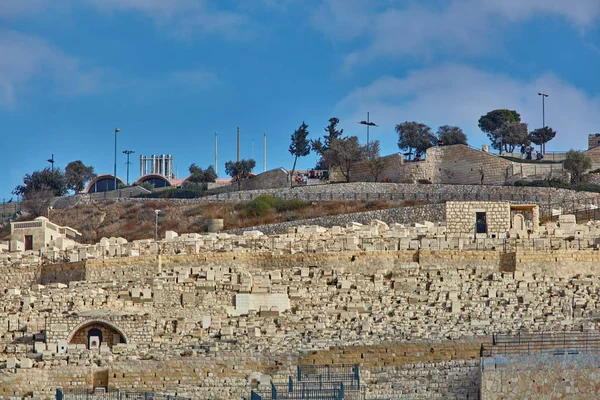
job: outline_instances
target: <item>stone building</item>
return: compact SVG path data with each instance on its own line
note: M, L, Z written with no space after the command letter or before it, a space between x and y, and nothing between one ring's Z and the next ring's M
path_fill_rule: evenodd
M592 134L588 135L588 150L591 150L597 147L600 147L600 133L594 133L596 134Z
M44 217L38 217L32 221L20 222L11 222L10 251L37 251L43 248L52 246L63 250L74 246L78 238L81 237L81 233L74 229L69 227L64 227L54 224Z
M446 233L452 235L459 235L464 234L472 236L476 234L484 237L499 238L507 234L521 237L525 237L529 234L539 232L539 206L531 204L513 204L506 202L446 202Z

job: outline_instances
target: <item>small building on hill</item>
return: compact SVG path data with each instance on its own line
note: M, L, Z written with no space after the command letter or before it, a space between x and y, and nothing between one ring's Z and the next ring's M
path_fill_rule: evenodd
M10 252L21 251L29 251L27 250L37 251L46 247L55 247L63 250L75 246L82 234L73 228L60 226L51 222L46 217L38 217L32 221L18 222L11 222Z
M511 236L526 236L532 233L537 233L539 229L539 206L534 204L514 204L507 202L497 202L476 201L472 202L446 202L446 232L450 235L481 235L485 237L498 238L507 234Z

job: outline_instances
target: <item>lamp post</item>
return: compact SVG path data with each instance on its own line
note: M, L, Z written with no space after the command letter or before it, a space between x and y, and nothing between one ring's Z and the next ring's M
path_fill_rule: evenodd
M47 160L51 165L51 171L53 172L55 160L54 159L54 155L52 154L51 158Z
M157 210L159 209L155 210L155 243L158 239L158 215L160 214L161 210Z
M119 128L115 128L114 133L114 190L117 190L117 165L116 161L117 149L117 134L120 130Z
M126 174L127 182L127 186L129 186L129 172L130 158L130 154L132 154L136 152L133 150L124 150L123 153L127 155L126 169L127 173Z
M379 126L374 123L375 122L370 121L370 114L371 113L367 112L367 119L365 122L364 120L359 122L359 124L366 125L367 129L367 147L369 158L370 156L370 149L369 142L370 144L369 133L369 127L371 126L375 126L375 127Z
M547 127L546 126L545 121L545 98L549 96L548 94L543 93L539 92L538 95L541 96L542 96L542 100L543 118L543 128ZM545 143L542 143L541 148L542 153L545 154Z

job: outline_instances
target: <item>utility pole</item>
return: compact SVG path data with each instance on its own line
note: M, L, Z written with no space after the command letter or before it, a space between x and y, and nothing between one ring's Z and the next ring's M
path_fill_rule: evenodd
M114 133L114 189L112 190L117 190L117 164L116 160L117 150L117 134L120 130L119 128L115 128Z
M241 128L237 127L237 162L241 161L240 160L240 129Z
M214 137L215 137L214 148L214 165L215 173L218 177L218 134L219 133L215 132Z
M545 98L548 97L549 97L549 95L544 93L539 92L538 95L541 96L542 96L542 100L543 118L543 128L546 128L545 119ZM540 145L540 149L542 152L542 154L545 154L545 143L543 143Z
M51 158L47 160L50 164L51 162L51 170L53 173L54 167L54 162L55 164L54 155L52 154Z
M267 136L266 132L264 132L263 139L263 172L266 172L267 168L267 145L266 147L267 141Z
M132 154L136 152L132 150L124 150L123 153L127 155L126 170L127 182L127 186L129 186L129 172L130 158L130 154Z
M368 155L370 158L370 148L369 143L370 145L369 130L370 126L375 126L375 127L379 126L377 125L373 122L370 121L370 112L367 112L367 119L365 122L364 120L359 122L359 124L366 125L367 129L367 145Z
M158 240L158 216L161 211L161 210L156 209L158 210L155 210L155 242L159 241Z

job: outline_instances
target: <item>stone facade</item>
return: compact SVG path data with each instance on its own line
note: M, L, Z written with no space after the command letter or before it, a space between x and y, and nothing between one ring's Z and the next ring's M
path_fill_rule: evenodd
M519 180L531 180L553 178L568 179L568 173L563 169L562 164L530 163L525 164L516 163L488 152L477 150L464 145L452 145L450 146L435 146L427 149L425 160L421 161L407 161L397 154L383 157L384 167L379 179L387 179L398 183L425 180L438 184L468 184L503 185ZM373 176L366 164L358 164L351 170L351 181L373 181ZM344 181L341 172L333 170L331 177L335 181Z
M447 226L446 231L451 234L457 234L464 233L474 235L478 224L478 214L483 215L484 223L479 227L483 230L476 233L490 234L494 234L498 235L509 231L511 227L510 216L510 203L481 202L446 202L446 222Z
M32 221L22 222L11 222L11 226L10 247L11 251L22 251L27 250L38 251L46 247L72 248L76 244L76 240L81 237L81 233L72 228L59 226L51 222L46 217L39 217Z
M32 276L27 272L2 294L4 306L0 314L0 396L33 394L40 399L52 396L55 386L90 387L97 383L122 390L149 390L198 397L223 398L247 396L252 376L268 374L277 380L290 372L297 363L360 363L369 397L408 397L460 399L479 390L479 347L492 333L522 330L547 331L572 327L586 330L597 329L595 317L600 299L600 281L594 278L600 255L593 251L516 252L510 259L513 265L506 269L506 254L496 251L412 251L405 251L283 255L218 253L90 260L78 265L85 272L74 275L71 265L55 266L52 275L65 281L44 286L27 280ZM98 323L123 333L123 343L91 350L80 343L81 329ZM85 280L71 281L73 276L85 276ZM66 353L59 349L66 340ZM241 294L249 299L239 303ZM264 300L250 300L251 295Z

